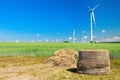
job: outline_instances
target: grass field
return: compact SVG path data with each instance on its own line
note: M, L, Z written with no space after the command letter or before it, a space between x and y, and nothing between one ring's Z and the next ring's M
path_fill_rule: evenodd
M94 44L84 43L0 43L0 56L34 56L36 57L43 56L41 57L45 56L49 57L53 55L55 51L63 48L72 49L78 51L80 51L82 49L108 49L110 52L110 58L113 59L120 59L120 43L98 43Z
M5 42L4 43L0 43L0 71L1 69L0 76L0 80L17 80L15 79L21 80L119 80L120 68L120 43L97 43L93 44L85 43L11 43L13 42L9 43ZM77 74L75 70L75 67L66 68L56 67L55 68L51 67L45 68L48 66L41 66L42 65L40 64L53 55L56 50L63 49L61 48L73 49L71 50L79 51L82 49L106 49L110 51L111 67L111 73L107 75L103 75L97 76L89 75ZM24 76L24 78L23 79L19 79L23 77L20 76ZM26 76L28 76L28 79L27 78ZM38 64L39 66L37 66ZM31 75L28 75L29 74ZM44 75L46 76L43 76ZM44 79L41 79L42 78Z

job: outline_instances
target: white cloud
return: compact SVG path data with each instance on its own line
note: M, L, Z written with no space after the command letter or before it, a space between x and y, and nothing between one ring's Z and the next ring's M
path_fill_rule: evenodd
M37 40L40 42L42 42L42 40Z
M104 40L106 41L109 42L107 41L114 42L120 41L120 37L114 36L112 38L108 38Z
M116 36L112 36L114 37L104 39L102 40L97 41L99 42L119 42L120 41L120 37Z
M77 40L77 38L70 37L67 39L72 40Z
M82 39L87 39L88 37L87 36L83 36Z
M15 41L18 43L21 41L17 40Z
M59 42L59 39L56 39L56 42Z
M39 37L41 35L38 33L35 35Z
M86 41L88 37L89 36L83 36L82 38L82 42L86 42Z
M47 42L50 40L46 39L44 40Z
M77 40L77 38L73 38L73 40Z
M34 40L31 40L31 42L34 42Z
M104 33L107 31L103 30L100 32Z
M67 39L71 40L74 38L70 37Z

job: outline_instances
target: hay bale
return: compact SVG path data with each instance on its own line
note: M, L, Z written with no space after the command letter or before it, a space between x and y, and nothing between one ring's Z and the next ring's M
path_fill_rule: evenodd
M63 49L56 51L54 55L55 56L53 56L46 61L44 62L48 64L53 64L55 66L69 66L75 64L76 64L76 57L78 53L78 52L68 49Z
M109 51L107 50L81 50L79 53L79 58L77 64L77 71L78 73L89 74L97 75L98 74L108 74L110 71L110 66Z

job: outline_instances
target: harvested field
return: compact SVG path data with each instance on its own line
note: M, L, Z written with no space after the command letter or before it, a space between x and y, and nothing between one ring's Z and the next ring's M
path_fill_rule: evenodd
M1 68L12 67L23 66L27 66L37 64L41 64L42 63L47 59L49 58L47 57L25 57L15 56L17 57L13 56L15 57L0 57L0 66Z
M0 80L119 80L120 68L120 51L119 47L120 47L119 43L117 44L113 44L109 43L105 44L88 44L74 43L76 44L68 43L0 43L0 56L1 54L0 61ZM54 51L61 49L61 48L72 49L76 51L80 51L82 49L107 49L110 51L111 67L111 73L106 75L100 76L102 75L97 76L89 75L78 74L76 71L76 64L74 63L71 64L73 65L65 66L56 65L58 66L53 65L46 63L45 65L45 62L49 61L51 56L53 55ZM56 56L55 54L54 56Z
M76 60L75 57L77 54L76 52L71 50L66 49L62 49L58 51L56 51L54 56L50 58L46 61L44 59L36 58L30 57L32 58L26 57L26 58L24 57L20 58L22 57L17 57L1 58L1 62L6 63L5 65L4 63L2 67L1 65L0 72L0 80L17 80L15 79L22 80L44 80L48 79L48 78L58 74L63 71L72 66L76 64ZM68 65L67 62L68 62L69 62ZM66 63L67 65L67 66L66 68ZM57 59L56 57L57 55ZM72 60L72 64L71 62ZM27 63L24 63L25 62ZM45 63L42 63L43 62ZM57 64L59 65L56 65ZM14 67L15 66L17 67Z
M30 61L30 58L26 57L24 57L24 59L25 60L30 63L28 64L23 64L23 62L21 60L23 57L15 58L9 57L7 57L0 60L0 62L7 63L3 65L6 65L4 68L4 66L0 66L0 80L119 80L120 68L120 60L117 60L111 61L111 73L107 75L100 76L86 75L81 74L77 74L76 69L76 64L73 65L68 67L64 66L60 67L61 66L55 66L48 64L44 64L37 62L36 61L36 57L32 58L32 60L33 62ZM17 63L20 63L16 65L18 66L15 66L16 62L17 60ZM41 58L42 57L39 57L39 61ZM10 65L7 66L7 64L8 64ZM9 59L9 63L8 61Z

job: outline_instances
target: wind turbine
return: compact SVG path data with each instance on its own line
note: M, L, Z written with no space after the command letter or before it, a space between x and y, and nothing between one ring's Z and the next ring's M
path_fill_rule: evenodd
M84 3L89 9L90 15L90 43L93 43L93 26L92 28L93 24L92 24L94 21L94 26L96 26L96 23L94 13L95 9L100 5L100 3L98 4L93 8L92 8L86 4Z
M76 30L74 28L73 33L73 39L72 37L73 43L75 42Z

